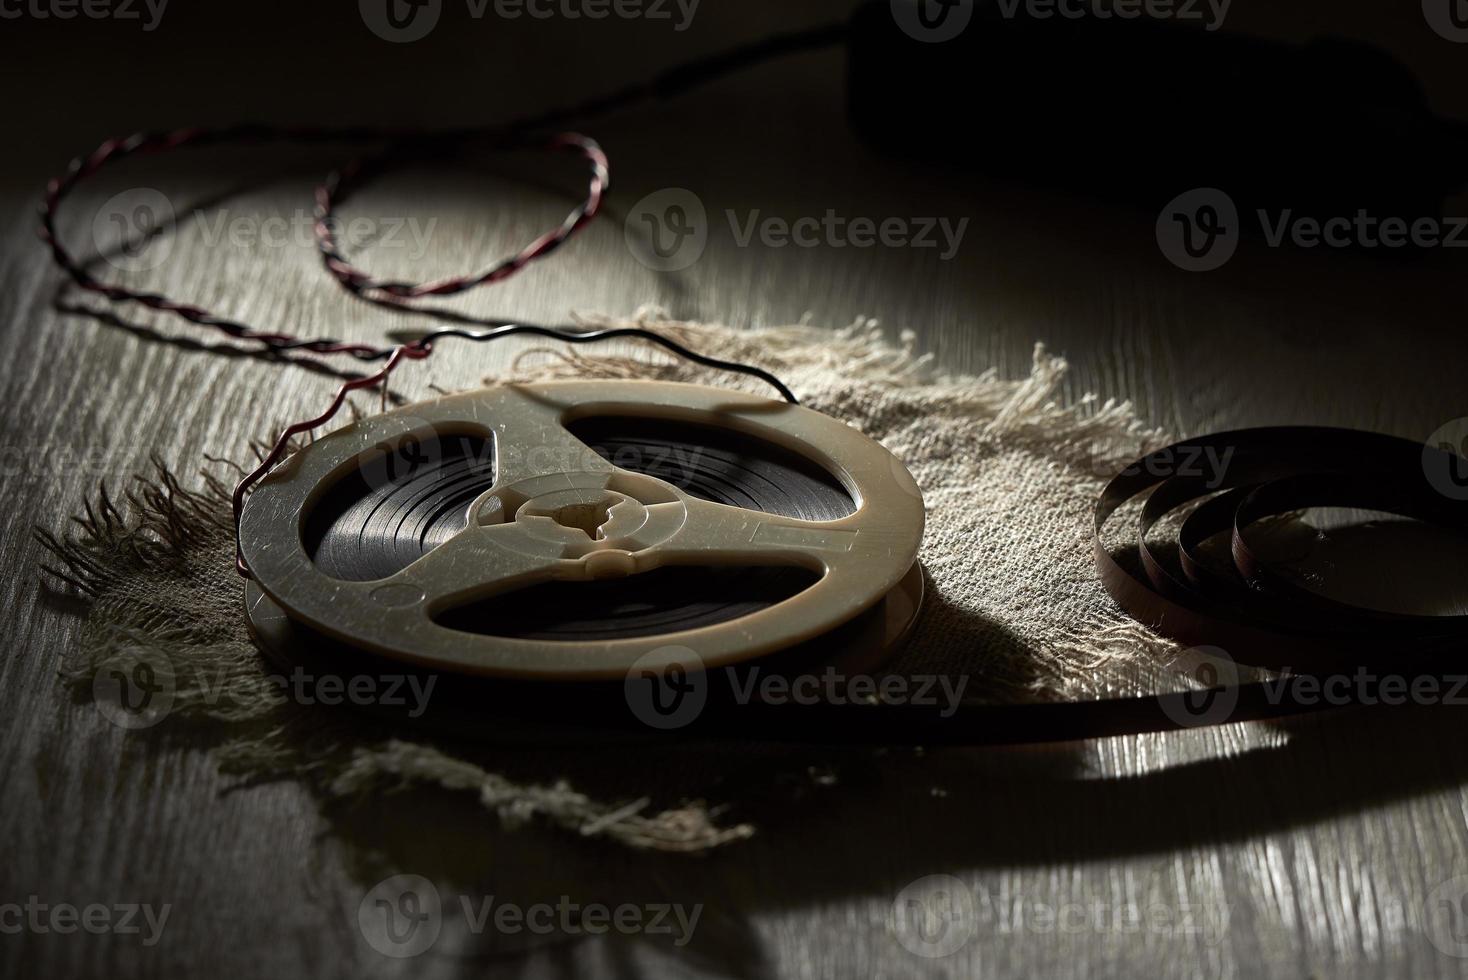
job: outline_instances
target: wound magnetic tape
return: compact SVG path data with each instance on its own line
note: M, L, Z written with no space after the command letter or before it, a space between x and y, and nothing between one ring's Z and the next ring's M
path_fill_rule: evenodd
M823 638L841 635L840 655L853 655L852 629L865 637L862 663L880 659L905 636L917 612L923 583L916 562L925 517L920 490L899 460L853 428L807 408L722 389L647 381L570 381L494 387L418 404L357 422L316 441L278 467L247 500L240 527L241 550L254 576L248 606L253 625L267 645L325 643L434 670L502 679L584 681L625 678L630 670L689 661L709 669L807 648Z

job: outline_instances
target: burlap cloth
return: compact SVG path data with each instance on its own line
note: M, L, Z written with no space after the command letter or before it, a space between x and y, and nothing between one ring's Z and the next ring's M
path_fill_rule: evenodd
M921 559L930 577L927 598L914 637L889 670L966 676L966 697L995 701L1091 697L1149 689L1164 670L1168 646L1126 619L1104 592L1093 571L1089 534L1090 509L1105 477L1163 437L1139 423L1128 404L1086 398L1066 406L1055 399L1067 363L1037 345L1028 378L941 374L905 334L894 344L869 320L838 331L803 325L752 330L674 322L644 314L636 319L703 353L764 366L783 379L808 406L851 423L906 461L923 492L929 515ZM328 799L386 792L470 791L506 826L535 821L636 847L698 851L746 837L756 830L740 809L763 768L747 765L743 781L728 778L731 761L750 758L746 745L671 750L661 763L617 766L613 749L500 748L391 729L349 710L302 704L287 696L254 646L242 612L241 582L235 573L228 489L236 474L226 463L211 463L198 479L185 481L159 468L119 495L103 489L64 538L38 532L57 559L49 570L89 598L90 606L79 644L62 668L85 701L110 665L144 658L170 675L171 704L154 733L160 751L207 746L227 771L249 779L301 778ZM516 361L515 381L555 377L645 377L759 388L758 383L640 349L616 356L537 350ZM584 317L589 325L621 322ZM237 446L219 451L243 459Z

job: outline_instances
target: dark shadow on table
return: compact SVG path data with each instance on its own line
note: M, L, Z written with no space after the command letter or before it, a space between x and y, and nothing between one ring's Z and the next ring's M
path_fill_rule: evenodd
M892 895L923 875L1038 863L1087 862L1229 842L1294 828L1460 783L1468 776L1462 764L1437 748L1462 736L1468 716L1447 707L1339 710L1274 724L1284 744L1120 777L1093 775L1083 743L987 748L867 748L680 741L519 750L468 749L509 778L543 782L561 775L592 796L636 797L652 786L650 810L696 797L727 806L720 819L757 825L755 837L698 857L635 851L536 826L509 831L497 826L470 798L434 792L403 794L360 807L327 804L334 833L351 846L363 892L391 874L419 873L449 890L526 905L568 897L580 903L702 903L705 911L691 942L680 948L661 936L607 936L609 948L648 941L713 972L754 977L769 972L753 916L765 909L818 906L852 894ZM527 955L537 942L487 931L442 954L484 960ZM974 617L969 625L976 638L1002 628ZM573 945L582 938L561 934L543 943ZM1218 791L1228 784L1251 788L1248 796ZM1154 737L1187 740L1189 732Z

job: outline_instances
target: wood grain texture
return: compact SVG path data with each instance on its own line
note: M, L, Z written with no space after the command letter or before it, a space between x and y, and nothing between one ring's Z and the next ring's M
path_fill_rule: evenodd
M157 457L184 472L324 403L334 378L226 350L170 320L119 308L129 329L56 306L97 306L67 290L32 237L32 197L50 167L105 132L169 118L309 117L322 109L293 97L334 75L284 39L245 24L239 48L264 62L248 84L225 82L192 52L182 81L142 62L131 82L147 98L82 105L66 120L32 104L16 110L41 128L4 173L0 322L14 348L0 365L3 636L0 760L0 902L172 904L162 941L148 948L129 935L0 933L5 975L314 977L524 975L1098 977L1447 977L1468 975L1468 960L1443 953L1442 923L1468 925L1434 890L1468 874L1468 768L1460 755L1462 710L1324 715L1283 726L1251 725L1030 749L916 752L754 750L730 775L765 787L748 808L765 833L702 861L635 855L537 830L495 830L472 802L434 794L328 808L294 783L234 788L203 750L122 731L70 695L55 669L80 627L77 606L39 590L32 524L58 530L103 477L116 484ZM1247 247L1219 273L1189 276L1158 255L1149 215L1017 188L955 182L873 154L850 138L841 119L840 57L813 54L713 87L700 97L624 113L592 129L611 153L617 184L611 212L561 255L514 280L449 304L476 314L563 324L573 310L626 313L651 302L678 316L749 325L876 316L892 330L909 329L952 370L1024 372L1037 339L1071 360L1064 396L1131 399L1145 418L1183 433L1271 422L1352 424L1419 438L1468 411L1461 255L1397 263L1362 254L1325 256ZM92 219L113 194L142 186L163 188L181 217L166 261L138 279L258 325L368 339L424 321L367 307L329 284L309 246L230 242L215 221L305 214L310 181L340 154L254 151L136 162L88 186L61 221L67 239L90 247ZM580 175L571 164L513 161L398 174L363 192L348 214L434 222L426 246L365 250L360 261L381 274L434 275L481 266L557 219ZM373 883L398 872L426 875L454 900L703 903L693 942L679 948L665 937L476 935L450 927L430 954L399 962L374 953L356 929L357 906ZM741 247L725 216L967 216L963 246L950 262L927 250ZM775 11L754 31L736 7L708 5L686 40L612 23L608 44L635 43L646 56L572 71L524 97L546 103L760 31L818 21L842 4ZM487 59L463 36L407 53L346 39L338 61L417 79L429 60L457 62L492 90L565 41L568 28L554 23L497 37ZM641 266L624 243L624 210L647 193L670 186L694 190L710 213L711 237L702 260L679 274ZM893 908L904 888L929 875L953 875L974 901L974 936L956 953L916 956L892 930ZM397 393L412 398L502 371L523 344L454 348L400 376ZM461 111L407 92L383 97L405 117L439 122ZM1423 65L1441 99L1463 78L1431 42ZM7 70L12 81L46 77L38 55L27 51ZM96 43L96 78L127 63L106 37ZM1412 25L1392 21L1389 45L1413 45ZM228 194L196 216L191 202ZM1318 29L1291 17L1281 33ZM683 763L707 764L695 745Z

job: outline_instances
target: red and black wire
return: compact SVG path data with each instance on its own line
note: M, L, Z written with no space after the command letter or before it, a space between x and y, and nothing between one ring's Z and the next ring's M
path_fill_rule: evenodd
M826 46L844 40L847 26L839 24L779 35L672 68L650 80L570 106L498 126L436 131L365 127L284 127L253 124L214 128L192 127L107 140L88 154L73 159L62 174L48 183L41 203L39 234L56 263L77 287L114 303L135 303L278 353L299 352L325 356L346 355L365 362L385 362L374 373L344 381L323 414L288 425L256 467L237 483L233 496L236 528L246 494L281 459L294 438L333 419L352 391L384 384L401 362L429 357L437 340L451 338L486 341L516 334L533 334L576 344L623 338L642 338L701 365L755 376L770 384L790 403L797 399L783 383L761 368L703 356L657 333L637 327L574 332L529 324L507 324L483 331L454 328L433 331L404 344L380 345L323 337L302 337L274 330L262 330L167 295L101 281L62 242L56 226L60 205L79 183L120 159L190 147L247 143L366 143L384 146L377 156L358 158L328 176L316 189L312 230L324 267L344 288L371 301L440 317L443 312L412 306L412 300L451 295L502 281L557 250L596 216L611 185L608 158L594 139L572 132L536 136L570 120L584 119L638 102L669 97L784 54ZM560 224L513 254L480 272L421 283L377 279L351 264L341 252L334 229L334 208L362 183L406 151L470 144L483 143L501 148L537 147L579 154L592 171L585 196ZM251 574L237 552L237 566L242 576Z

